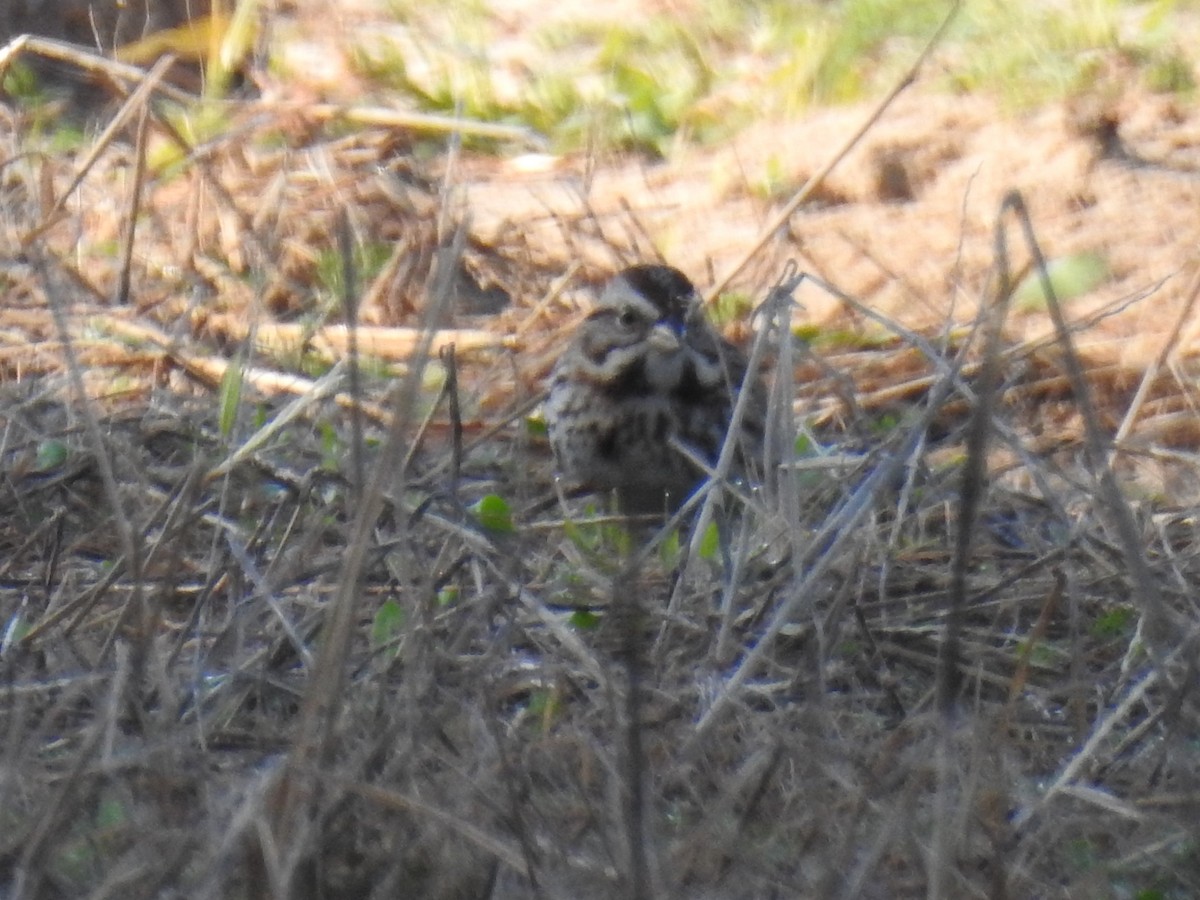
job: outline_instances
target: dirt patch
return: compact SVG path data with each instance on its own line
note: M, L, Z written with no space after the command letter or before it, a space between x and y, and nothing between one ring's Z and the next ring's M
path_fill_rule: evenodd
M1125 362L1144 365L1155 354L1182 299L1198 225L1192 209L1200 176L1189 148L1196 128L1175 100L1147 95L1125 101L1132 111L1119 129L1128 157L1105 158L1099 138L1060 107L1016 119L1004 116L985 98L954 98L917 92L905 95L825 182L734 286L742 290L760 289L789 257L910 328L924 328L972 318L993 264L993 237L1000 201L1010 189L1024 193L1044 252L1050 259L1092 251L1105 259L1108 277L1071 309L1078 316L1158 286L1148 316L1144 304L1108 321L1102 333L1127 340ZM519 228L539 262L564 271L574 260L598 268L657 254L690 272L700 282L733 266L770 218L774 204L763 197L766 188L785 196L818 170L870 112L865 106L818 112L803 122L761 124L723 149L689 151L670 164L556 160L544 174L522 174L513 163L469 166L465 177L474 230L487 242L499 242L506 231ZM803 320L831 327L845 311L835 298L806 295ZM1030 316L1027 329L1045 327L1042 316Z

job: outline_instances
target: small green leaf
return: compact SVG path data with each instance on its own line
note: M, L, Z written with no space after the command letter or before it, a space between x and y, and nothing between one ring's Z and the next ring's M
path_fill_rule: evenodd
M1128 633L1134 618L1134 610L1129 607L1117 607L1103 614L1094 621L1090 630L1095 637L1122 637Z
M527 434L537 437L543 437L547 435L548 429L544 416L541 414L527 416L525 422Z
M530 692L527 704L528 712L540 719L543 729L547 729L558 715L561 709L562 703L558 690L548 689L538 689Z
M1052 260L1047 265L1046 273L1055 296L1061 304L1093 290L1110 276L1106 259L1098 253L1080 253ZM1040 311L1046 308L1048 298L1043 288L1041 273L1035 269L1026 275L1013 293L1013 299L1016 309L1023 312Z
M439 606L445 607L453 605L459 598L460 592L458 587L454 586L448 586L441 589L437 595L437 602Z
M678 529L672 529L669 535L659 544L659 556L664 568L671 571L678 564L681 554L681 543Z
M487 494L470 508L483 528L491 532L502 534L515 533L515 528L512 521L510 505L503 498L495 494Z
M880 415L873 425L874 431L878 434L884 435L889 434L896 430L900 422L899 417L891 413L885 413Z
M319 432L323 463L331 469L335 469L340 458L341 437L335 426L330 421L323 421L318 424L317 428Z
M817 341L824 333L820 326L812 324L796 324L791 329L791 333L794 338L802 343L811 344Z
M699 548L699 554L702 559L707 560L712 560L716 557L720 544L720 537L718 528L716 522L710 522L702 538Z
M573 612L569 618L569 622L573 627L583 630L589 630L594 629L600 624L600 617L589 610L580 609Z
M124 824L128 818L124 807L117 799L107 798L101 801L96 811L95 820L96 825L101 828L112 828Z
M38 447L34 463L34 471L42 473L60 468L66 460L69 452L66 444L58 440L51 439L41 442Z
M236 419L242 391L244 371L240 353L228 366L221 380L219 391L219 431L222 437L227 438L231 435Z
M380 605L373 619L370 634L372 646L380 646L388 642L396 636L403 624L404 612L399 603L391 598Z
M431 359L426 365L422 373L421 384L422 390L430 394L440 392L445 383L447 376L447 371L440 363Z
M618 558L623 558L631 554L633 541L631 532L624 524L617 522L602 524L601 529L603 537L603 546L612 548Z

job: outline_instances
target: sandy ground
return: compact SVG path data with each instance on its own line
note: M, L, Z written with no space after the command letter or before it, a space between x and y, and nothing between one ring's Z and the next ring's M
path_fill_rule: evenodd
M1157 353L1184 298L1200 226L1195 203L1200 186L1194 142L1198 125L1175 101L1150 95L1132 99L1118 129L1129 158L1106 157L1095 131L1060 107L1019 118L1006 117L987 99L932 96L917 89L900 100L767 245L732 287L752 292L769 284L788 258L911 328L927 328L972 317L993 267L993 239L1001 198L1016 189L1026 198L1043 252L1048 259L1095 253L1107 272L1095 289L1070 300L1071 314L1079 316L1123 298L1154 294L1108 322L1100 335L1122 342L1111 350L1129 365L1145 364ZM585 173L583 160L559 160L541 175L520 174L512 161L469 165L466 192L477 236L499 244L516 227L550 266L565 269L573 258L601 268L644 256L661 256L708 285L742 259L779 207L752 187L766 183L768 170L785 172L787 186L797 189L842 144L871 110L868 105L817 112L803 121L761 125L726 148L690 151L672 163L611 162ZM837 298L807 292L801 317L812 324L833 326L844 312ZM1046 328L1040 313L1016 329L1022 338ZM1016 265L1029 260L1015 231L1010 232Z

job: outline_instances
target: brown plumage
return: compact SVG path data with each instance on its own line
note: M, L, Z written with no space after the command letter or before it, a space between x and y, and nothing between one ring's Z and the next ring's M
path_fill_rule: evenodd
M703 473L671 444L673 437L710 464L715 463L725 439L738 390L753 391L739 434L738 472L760 459L767 394L757 378L744 386L747 365L743 355L715 331L704 315L702 303L690 281L676 269L661 265L637 265L621 271L606 287L594 311L586 318L552 371L546 414L550 440L560 472L572 483L592 490L616 491L622 511L629 513L662 512L677 508L703 479Z

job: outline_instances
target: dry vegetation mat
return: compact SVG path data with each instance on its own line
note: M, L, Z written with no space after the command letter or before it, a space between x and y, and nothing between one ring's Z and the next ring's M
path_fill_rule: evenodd
M261 102L230 105L220 137L195 143L162 110L137 102L115 139L53 152L20 109L0 107L0 722L0 893L16 897L1186 897L1200 893L1200 722L1197 715L1197 401L1193 380L1197 185L1188 175L1111 157L1091 129L1046 116L1004 125L971 100L907 98L713 306L734 337L762 333L789 461L767 486L713 487L728 540L715 541L693 520L671 534L606 518L603 498L559 497L536 408L543 377L592 287L620 262L666 254L696 275L724 270L777 201L706 180L713 158L666 168L615 158L580 180L568 162L535 173L453 151L427 159L414 131L341 122ZM803 272L776 327L744 313L766 297L789 259ZM816 116L792 160L803 177L806 154L851 114ZM1023 187L1044 267L1006 196ZM1062 299L1063 321L1054 323L1042 276ZM1134 140L1154 114L1143 109L1125 131ZM996 235L1012 257L1005 282Z

